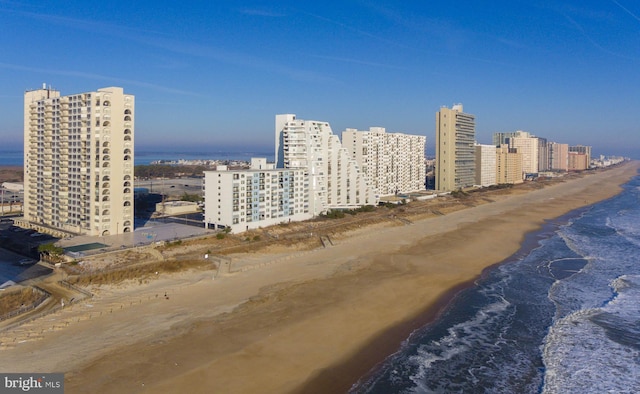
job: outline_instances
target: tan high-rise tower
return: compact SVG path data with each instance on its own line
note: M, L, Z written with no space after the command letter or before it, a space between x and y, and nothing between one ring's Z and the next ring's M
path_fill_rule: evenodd
M44 88L25 92L24 121L24 216L19 224L46 232L55 232L59 230L69 233L99 236L117 234L134 231L134 219L134 95L125 95L121 87L109 87L90 92L60 97L60 92L43 86Z
M436 114L436 190L451 191L474 185L475 179L475 119L474 115L464 113L462 104L456 104L451 109L443 107Z

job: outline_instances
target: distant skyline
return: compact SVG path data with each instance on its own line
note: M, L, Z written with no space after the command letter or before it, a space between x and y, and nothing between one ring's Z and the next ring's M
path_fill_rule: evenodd
M427 153L435 151L435 115L440 107L462 102L465 111L476 116L476 140L489 145L495 132L523 130L552 141L593 146L593 154L622 155L640 159L638 109L640 105L640 3L629 0L572 1L516 0L439 2L345 1L329 4L305 1L257 2L88 1L48 2L0 0L0 150L23 148L23 92L47 84L67 95L86 92L109 86L119 86L136 97L136 149L148 151L272 151L274 144L274 115L293 112L303 119L327 121L338 136L346 128L385 127L387 131L427 136Z

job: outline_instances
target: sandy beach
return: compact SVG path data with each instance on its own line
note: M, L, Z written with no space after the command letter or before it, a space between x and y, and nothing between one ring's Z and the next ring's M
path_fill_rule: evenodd
M638 173L639 161L523 193L510 195L496 201L399 226L363 229L340 239L327 248L248 257L257 268L214 278L212 271L192 271L164 275L143 285L135 283L93 289L96 297L13 329L0 332L0 370L4 372L66 372L66 393L325 393L346 392L358 379L395 350L410 333L436 316L459 289L472 283L485 269L506 259L519 249L525 236L548 220L618 194L620 185Z

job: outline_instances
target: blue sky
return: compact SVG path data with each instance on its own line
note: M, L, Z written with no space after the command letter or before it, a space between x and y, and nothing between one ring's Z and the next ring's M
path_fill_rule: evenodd
M48 83L65 95L95 90L107 86L121 86L136 97L136 150L216 151L229 150L270 152L273 148L275 113L295 113L299 118L328 121L337 135L347 127L363 129L378 125L392 132L427 135L427 152L434 152L435 114L441 106L463 103L465 112L475 114L477 141L490 144L492 132L523 130L559 143L592 145L595 154L616 154L640 158L639 115L640 95L640 3L634 0L566 1L538 0L511 0L439 2L425 1L356 1L324 2L292 1L82 1L52 2L0 0L0 149L22 147L23 92Z

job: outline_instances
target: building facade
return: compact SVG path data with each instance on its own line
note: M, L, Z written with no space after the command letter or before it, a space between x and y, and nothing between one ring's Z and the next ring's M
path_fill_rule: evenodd
M504 144L508 145L509 141L509 139L515 137L520 136L521 131L517 131L513 132L494 132L492 136L493 146L498 147Z
M334 135L328 122L296 119L294 114L276 115L275 130L276 143L275 156L277 168L296 169L303 169L309 178L309 201L310 211L314 216L325 212L331 209L352 209L367 205L377 205L378 201L374 188L367 183L365 176L360 170L358 165L347 149L343 147L338 136Z
M573 151L569 151L568 158L568 171L581 171L585 170L589 168L589 160L586 154Z
M563 144L555 142L549 142L548 146L549 150L549 169L553 171L568 171L568 160L569 148L568 144Z
M516 148L509 148L509 145L504 144L496 148L496 182L499 184L517 184L523 182L522 158L522 154L518 152Z
M65 96L61 96L59 91L43 86L43 88L24 92L24 216L17 224L47 232L63 231L67 233L100 236L131 232L134 228L134 132L135 108L134 96L125 94L121 87L109 87L90 92Z
M313 217L309 203L309 181L304 169L276 169L273 164L267 166L266 159L253 159L249 170L228 170L226 166L218 166L217 171L206 171L203 185L205 198L204 221L207 228L229 227L232 232L236 233L271 225L293 221L307 220Z
M436 166L435 170L436 180L436 189L443 191L452 191L471 186L475 184L475 119L474 115L464 113L462 104L456 104L450 109L444 106L436 114Z
M547 139L538 137L538 172L544 172L549 170L550 168L549 150L548 143Z
M496 174L497 176L497 158L496 147L492 145L487 145L475 144L475 158L476 168L475 173L476 179L475 184L484 187L494 185L497 183Z
M400 133L387 133L383 127L372 127L367 131L359 131L355 129L347 129L342 132L342 144L355 159L361 172L365 174L368 184L374 188L378 196L385 196L425 189L425 157L424 152L426 141L426 136L411 135Z
M538 163L539 155L538 151L539 145L538 138L532 136L526 132L518 132L518 135L508 139L509 147L517 149L518 153L522 154L523 166L523 174L537 174L539 171L539 167Z
M576 152L574 153L582 154L586 156L587 164L587 168L589 168L591 161L591 155L592 147L590 146L577 145L575 146L569 146L569 152Z

